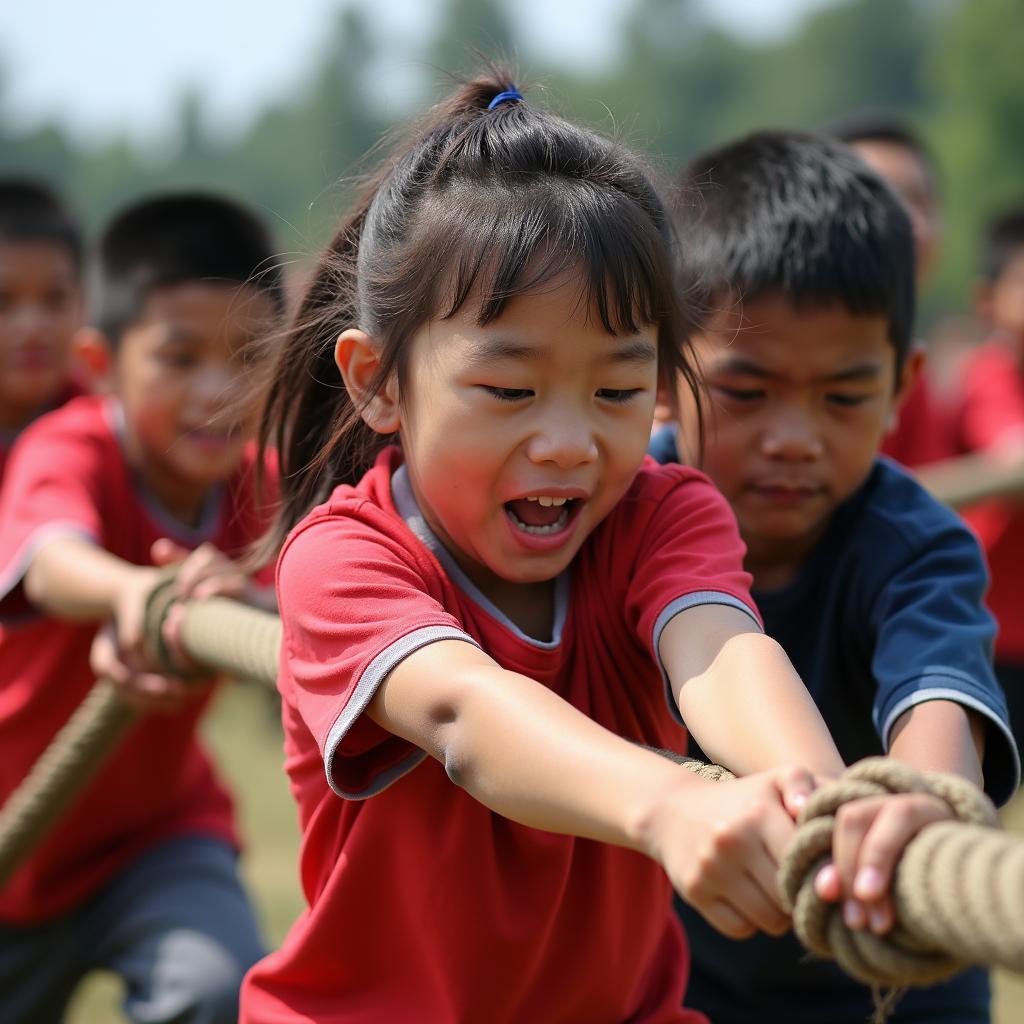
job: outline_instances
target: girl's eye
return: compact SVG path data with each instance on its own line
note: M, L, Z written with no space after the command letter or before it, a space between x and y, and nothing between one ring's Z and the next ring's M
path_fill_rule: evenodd
M861 394L861 395L835 393L826 395L826 400L832 404L842 407L854 407L862 404L868 400L870 396Z
M483 386L485 390L494 397L502 401L509 402L517 402L533 396L533 391L529 389Z
M639 394L642 389L637 388L627 389L603 388L596 392L598 398L617 404L626 403Z

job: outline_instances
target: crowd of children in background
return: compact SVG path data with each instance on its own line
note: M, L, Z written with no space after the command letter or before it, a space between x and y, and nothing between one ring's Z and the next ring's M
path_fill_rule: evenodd
M101 676L145 714L71 810L0 891L0 1022L59 1022L80 978L101 967L125 979L124 1013L137 1022L429 1021L860 1022L871 1012L872 994L830 964L806 962L775 893L774 870L809 790L859 757L888 753L920 768L965 775L1001 805L1017 789L1024 724L1024 507L1010 496L955 515L913 480L913 468L972 451L1016 461L1024 450L1024 206L993 219L982 241L974 311L990 337L957 353L959 390L933 384L927 347L915 334L915 295L935 263L940 231L938 170L916 135L889 118L850 118L819 134L760 132L692 158L668 202L630 151L525 100L508 76L487 73L455 90L398 143L324 252L288 323L274 243L258 217L231 199L196 192L154 196L118 212L88 247L68 206L42 182L0 178L0 805ZM280 679L287 770L300 813L305 911L279 950L268 953L238 874L231 798L195 738L212 682L171 676L151 661L142 634L144 600L162 571L175 565L180 599L220 593L271 608L274 563L284 632ZM844 844L817 882L854 928L891 929L888 883L901 844L947 809L918 794L844 808ZM903 998L892 1021L982 1024L990 1019L988 975L978 968ZM742 778L710 785L647 748L686 749L725 764Z

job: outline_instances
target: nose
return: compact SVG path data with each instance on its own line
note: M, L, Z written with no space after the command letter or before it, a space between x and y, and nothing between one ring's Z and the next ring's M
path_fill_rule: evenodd
M527 443L527 455L534 464L552 463L561 469L568 469L594 462L598 454L597 443L591 426L586 417L574 415L568 410L553 411L540 421Z
M824 447L812 416L802 409L789 409L779 412L774 416L762 434L762 452L767 458L791 461L812 461L821 457L824 451Z

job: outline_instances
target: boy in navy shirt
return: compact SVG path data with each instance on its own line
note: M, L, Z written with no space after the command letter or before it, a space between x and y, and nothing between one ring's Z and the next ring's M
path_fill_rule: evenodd
M977 543L960 521L878 451L894 410L912 383L911 336L914 302L914 258L910 219L890 189L841 143L799 133L759 133L695 159L685 173L680 232L702 269L708 322L695 343L709 392L707 435L701 451L696 410L682 387L675 399L676 423L654 437L652 451L660 461L682 460L702 466L730 501L748 549L746 560L767 632L781 643L812 693L846 761L886 752L919 768L959 772L1003 803L1016 787L1019 768L1002 697L991 670L992 621L982 604L987 575ZM862 1024L872 1013L872 994L830 963L810 962L792 934L779 939L760 935L741 944L718 935L696 912L680 904L694 959L687 1000L717 1024L784 1020L792 1024ZM912 991L899 1003L892 1022L988 1022L988 976L975 969L942 986ZM876 903L865 921L864 902L844 906L849 922L885 932L891 923ZM858 874L854 892L865 900L879 880Z

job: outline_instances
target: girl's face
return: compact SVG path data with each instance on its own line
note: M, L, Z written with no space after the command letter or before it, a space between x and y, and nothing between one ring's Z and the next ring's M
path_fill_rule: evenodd
M500 318L479 327L472 301L450 319L424 324L411 343L406 392L401 397L401 437L413 490L429 524L477 586L490 597L506 583L536 583L554 578L568 566L591 531L605 518L631 485L648 444L657 387L656 327L650 325L634 335L609 335L581 298L580 280L567 276L539 291L511 299Z

